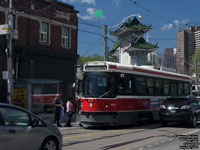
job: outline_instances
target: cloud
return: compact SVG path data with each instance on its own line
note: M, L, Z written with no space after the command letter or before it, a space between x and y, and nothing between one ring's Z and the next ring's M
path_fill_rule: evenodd
M181 24L182 25L186 25L188 21L188 19L182 19L181 21L178 20L174 20L173 23L167 24L162 26L161 29L162 30L170 30L175 26L177 28L179 28Z
M121 0L112 0L112 2L114 5L114 7L120 8L120 6Z
M161 30L168 30L172 29L173 25L174 24L168 24L163 26L162 25Z
M87 8L87 15L81 16L83 15L78 14L78 17L85 20L90 20L95 19L94 16L95 9L93 8ZM98 19L104 19L107 17L103 16L102 17L98 17Z
M84 16L80 16L82 15L78 14L78 17L85 20L90 20L94 18L94 13L95 9L93 8L87 8L87 12L88 14Z
M87 11L88 12L90 16L94 16L94 13L95 9L93 8L88 8Z
M82 0L79 2L83 3L86 3L90 5L94 5L95 7L96 3L96 0Z

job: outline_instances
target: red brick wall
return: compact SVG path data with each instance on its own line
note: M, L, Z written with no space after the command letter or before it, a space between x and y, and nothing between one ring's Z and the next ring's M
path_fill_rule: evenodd
M48 2L44 0L17 0L13 2L13 6L16 11L18 11L17 18L17 27L19 34L19 39L13 42L13 65L15 70L16 59L15 56L19 56L19 78L47 79L54 79L63 81L65 85L65 90L63 95L70 96L70 89L68 89L73 81L75 76L75 69L77 53L77 31L76 27L78 19L77 18L76 13L78 13L73 6L69 5L59 2L55 4ZM47 20L51 24L50 37L50 45L44 45L39 42L40 38L40 22ZM71 48L63 48L61 45L62 25L70 27L71 31ZM1 65L5 66L6 60L5 52L0 49L0 75L2 71ZM76 15L70 15L69 20L63 19L56 16L56 11L63 12ZM0 98L2 97L6 98L6 84L5 81L3 86L0 78ZM5 24L5 12L0 11L0 24ZM34 5L34 10L30 9L31 7L30 2ZM2 47L2 41L0 36L0 47ZM0 3L0 6L5 6L4 4ZM6 4L6 8L8 7Z

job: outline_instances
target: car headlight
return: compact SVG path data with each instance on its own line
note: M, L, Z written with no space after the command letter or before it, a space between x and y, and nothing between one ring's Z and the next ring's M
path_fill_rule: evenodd
M170 106L166 108L169 110L172 110L172 106Z
M185 105L180 108L181 109L189 109L191 107L189 105Z

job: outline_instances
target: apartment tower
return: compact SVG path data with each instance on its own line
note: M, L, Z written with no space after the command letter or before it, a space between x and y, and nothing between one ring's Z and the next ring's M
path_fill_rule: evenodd
M176 66L177 72L183 74L187 74L187 75L191 74L189 70L189 68L192 63L192 56L194 55L196 48L198 48L200 45L200 26L191 26L186 29L180 29L176 34L176 42L177 40L176 47L177 51L176 60Z

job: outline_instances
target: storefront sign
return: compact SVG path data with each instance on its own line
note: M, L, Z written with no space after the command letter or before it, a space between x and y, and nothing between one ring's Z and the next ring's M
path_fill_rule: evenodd
M12 104L25 108L28 106L26 106L27 100L27 93L26 88L15 88L13 89Z

